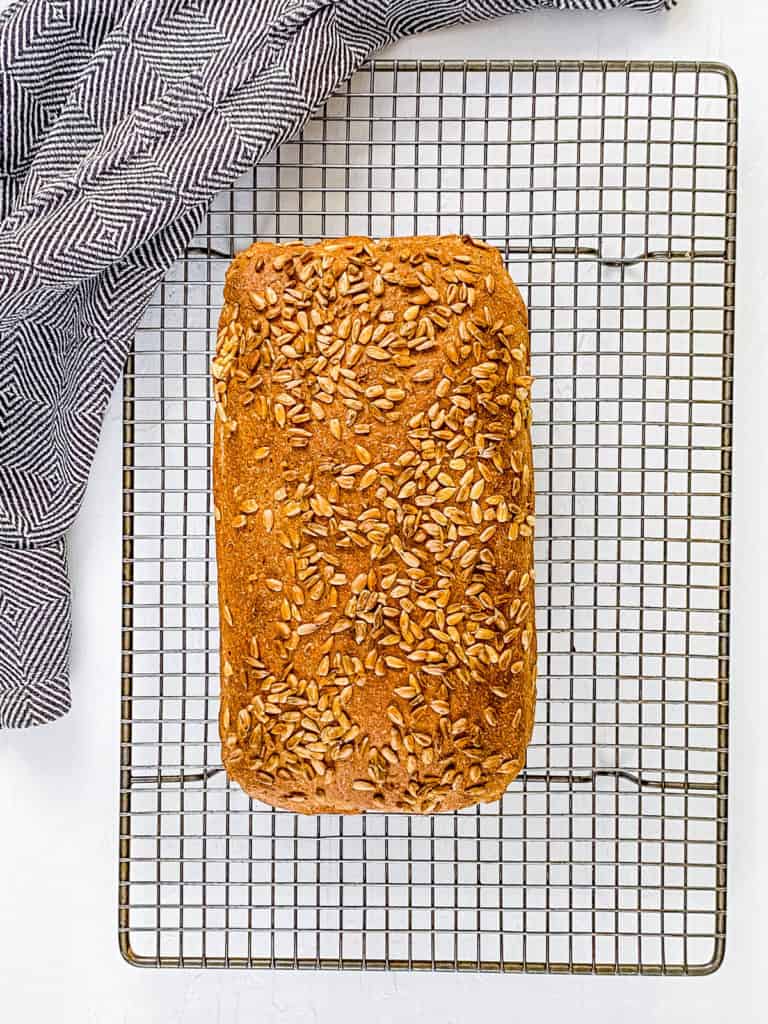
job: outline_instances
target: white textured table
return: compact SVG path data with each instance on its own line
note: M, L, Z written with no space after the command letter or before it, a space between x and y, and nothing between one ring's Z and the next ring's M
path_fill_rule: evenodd
M409 40L386 55L404 57L712 59L733 65L740 82L740 173L735 428L733 627L729 905L726 963L716 975L702 979L596 978L374 974L137 971L121 961L116 944L116 906L120 605L120 404L113 400L83 513L71 538L75 626L72 674L74 710L65 720L44 729L0 734L0 999L5 1020L87 1024L262 1021L376 1021L432 1019L439 1022L535 1017L542 1021L693 1021L704 1024L731 1018L750 1023L765 1016L766 880L759 867L765 858L765 761L760 726L766 707L760 597L766 567L760 513L766 494L766 440L761 387L766 371L763 295L768 291L768 219L763 191L768 187L768 149L764 110L768 109L768 76L764 67L768 17L763 4L742 0L680 0L680 7L668 16L540 14Z

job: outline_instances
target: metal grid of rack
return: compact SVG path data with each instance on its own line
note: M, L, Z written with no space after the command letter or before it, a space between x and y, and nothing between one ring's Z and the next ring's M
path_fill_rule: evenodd
M124 590L119 919L120 948L131 963L152 966L356 967L696 974L714 969L723 957L726 918L727 732L733 323L737 87L731 71L718 65L613 63L376 63L365 68L311 120L301 136L218 196L194 245L160 286L135 341L124 382ZM525 770L500 802L453 814L304 818L251 802L221 771L217 722L218 692L216 570L211 518L209 365L227 256L257 239L466 232L498 245L530 308L535 396L539 685L536 726Z

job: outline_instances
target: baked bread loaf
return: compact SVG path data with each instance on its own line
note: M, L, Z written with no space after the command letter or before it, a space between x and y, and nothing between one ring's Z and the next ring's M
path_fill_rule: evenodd
M236 257L227 273L213 369L215 394L214 486L221 635L221 734L224 766L232 779L257 800L298 812L353 813L371 809L420 813L447 811L499 798L522 766L534 719L536 664L533 550L534 502L530 438L529 349L526 309L496 250L467 236L387 239L350 238L307 245L256 243Z

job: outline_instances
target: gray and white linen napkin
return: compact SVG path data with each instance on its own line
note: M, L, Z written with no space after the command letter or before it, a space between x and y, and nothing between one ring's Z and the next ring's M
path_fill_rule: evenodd
M51 722L69 709L70 598L64 537L79 510L105 410L133 336L156 285L192 238L214 195L296 133L319 105L378 49L408 34L541 8L662 10L676 0L17 0L0 15L0 729Z

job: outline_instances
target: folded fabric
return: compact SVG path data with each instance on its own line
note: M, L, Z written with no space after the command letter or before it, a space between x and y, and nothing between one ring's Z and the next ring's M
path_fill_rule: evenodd
M48 723L69 709L68 663L71 621L64 537L80 506L104 413L134 334L155 287L192 238L214 195L300 129L312 112L376 50L408 34L539 8L661 10L672 0L258 0L18 0L0 14L0 728Z

